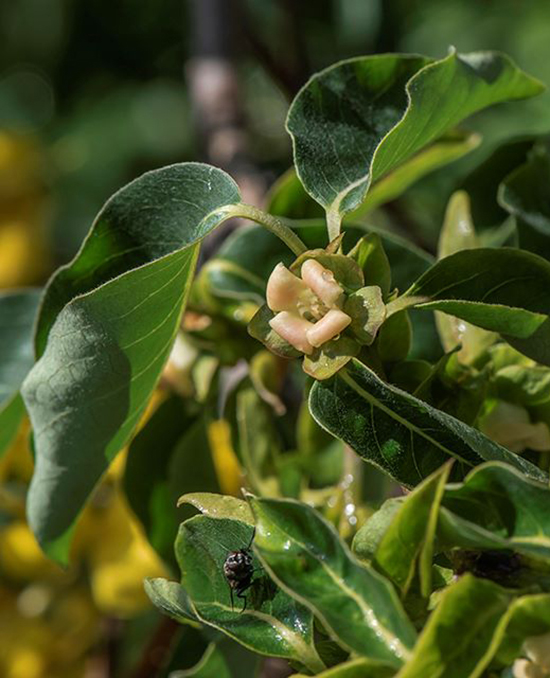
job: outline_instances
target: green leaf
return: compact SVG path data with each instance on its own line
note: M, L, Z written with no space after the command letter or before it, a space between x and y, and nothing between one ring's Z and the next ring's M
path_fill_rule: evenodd
M444 258L464 249L472 249L477 247L478 243L471 215L470 206L470 201L467 193L461 191L456 191L451 197L447 206L445 217L442 229L440 233L438 247L438 258Z
M411 186L422 177L435 170L462 157L476 148L481 142L480 136L474 133L458 130L453 130L420 151L371 185L365 199L361 205L349 215L349 219L353 220L398 197Z
M389 678L395 674L395 668L384 663L369 659L359 658L340 664L318 674L317 678ZM293 674L290 678L306 678L305 674Z
M438 248L438 258L442 259L462 250L477 248L478 242L471 215L469 197L464 191L458 191L452 195L448 204L442 229L440 234ZM436 311L435 317L436 323L443 347L446 352L454 350L457 346L461 344L460 359L467 363L472 362L486 347L495 342L495 335L456 318Z
M292 219L298 220L320 218L324 217L324 212L321 206L313 200L305 190L295 171L294 167L291 167L282 174L270 188L267 195L267 211L272 214Z
M19 392L19 388L34 362L32 346L32 333L41 293L37 288L27 290L3 292L0 296L0 457L9 446L17 431L25 410Z
M36 466L28 497L28 521L43 549L55 560L66 562L74 522L91 491L117 452L127 443L155 387L178 330L197 259L199 241L225 218L224 208L240 199L236 185L224 172L204 165L192 163L169 167L147 173L115 194L102 210L75 261L59 271L48 287L38 325L36 346L41 357L24 382L23 395L33 426L36 448Z
M352 544L352 552L360 559L368 562L373 560L376 552L384 536L400 509L405 499L404 497L394 497L386 500L379 509L374 513L368 519L359 529L355 535Z
M550 206L548 202L548 186L550 182L550 153L547 144L540 143L535 145L528 157L527 161L509 175L500 186L498 196L499 204L516 218L521 247L534 252L546 258L550 258Z
M170 672L170 678L231 678L231 673L223 654L215 643L211 643L208 647L200 661L195 666L190 669L179 671Z
M406 660L415 641L415 632L404 612L392 587L384 578L369 567L363 567L352 555L333 527L309 506L290 500L258 499L251 498L250 502L256 521L255 549L265 567L277 583L316 614L333 637L348 650L398 666Z
M317 380L324 380L330 378L349 362L350 359L358 354L360 350L360 346L357 342L350 338L343 335L336 339L334 339L324 344L320 347L314 350L313 354L304 356L303 368L305 373ZM373 326L377 323L375 320Z
M397 678L478 678L490 662L492 653L488 649L512 598L511 594L489 581L476 579L470 575L464 575L459 581L449 587L443 594L437 607L430 617L420 636L411 659L399 673Z
M148 578L144 580L145 592L155 607L157 607L162 613L183 624L190 624L195 626L199 626L199 622L189 598L185 591L179 583L167 580L163 578Z
M391 267L383 245L382 240L377 233L370 233L359 240L348 255L357 262L363 272L365 285L370 286L376 285L381 288L384 298L390 293L391 279Z
M185 494L178 499L178 506L185 503L193 506L198 509L201 513L212 518L225 519L232 519L254 526L253 515L247 502L238 498L224 495L204 492L195 492Z
M408 496L391 522L376 551L374 561L375 567L398 586L404 595L408 592L417 568L419 573L421 595L427 599L431 593L431 585L433 550L440 504L450 469L449 462L424 481Z
M397 363L405 360L410 352L413 331L409 315L407 311L392 314L383 324L380 329L377 342L378 351L380 358L383 363Z
M311 613L281 590L274 587L265 574L254 575L255 584L246 592L247 600L246 610L241 611L242 601L235 599L236 605L232 608L229 586L223 573L223 564L231 551L247 548L254 533L250 525L233 519L215 518L205 515L194 517L181 524L176 544L176 553L182 574L182 584L190 598L199 619L205 623L216 628L253 651L271 656L283 657L301 663L316 673L324 668L313 646L313 626Z
M385 55L355 58L337 64L313 76L298 94L289 110L287 128L292 137L297 172L308 193L327 210L329 224L339 225L342 214L359 206L372 182L385 175L474 112L498 102L532 96L542 91L542 85L522 72L505 56L488 52L459 55L452 51L446 58L436 61L423 57L404 55Z
M549 521L550 489L529 479L510 466L493 462L473 470L461 485L447 487L443 496L438 528L438 542L441 548L461 547L474 549L513 550L535 560L550 562L550 525Z
M238 436L236 447L241 465L246 474L251 490L260 494L270 494L270 486L267 481L267 476L274 473L274 463L279 451L276 431L274 426L272 409L262 401L253 387L245 387L236 392L236 417Z
M534 254L520 250L504 248L500 249L480 248L458 252L441 260L425 273L399 298L389 305L388 314L409 306L425 309L439 310L467 321L484 329L501 333L504 339L522 353L545 364L550 364L550 345L545 340L550 331L550 299L548 292L550 281L550 263Z
M183 163L148 172L121 189L110 198L97 216L87 237L72 263L60 268L48 284L37 325L36 338L37 355L41 356L44 351L49 331L62 308L75 297L85 294L122 274L195 244L226 217L220 208L241 202L238 187L229 175L216 168L200 163Z
M493 652L496 648L496 655L504 664L509 664L522 653L522 646L526 640L550 633L550 594L536 594L523 596L512 603L500 623L490 648Z
M348 216L350 220L356 220L378 207L396 198L422 177L431 172L462 157L477 147L480 142L480 137L474 133L458 130L453 130L419 152L379 180L373 183L364 202ZM322 209L305 190L294 169L290 168L277 180L268 193L267 212L292 219L300 219L315 218L323 215Z
M309 407L317 422L336 437L344 441L362 457L388 474L401 484L412 487L435 471L452 457L457 460L451 472L453 478L462 478L470 467L489 460L505 461L533 478L545 482L547 476L532 464L490 440L478 431L458 420L378 378L375 373L357 360L353 360L335 378L314 384L310 392Z

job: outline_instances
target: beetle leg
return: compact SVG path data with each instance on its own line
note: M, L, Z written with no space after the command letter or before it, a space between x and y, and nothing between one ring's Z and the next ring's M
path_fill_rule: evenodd
M234 609L233 592L233 588L228 583L230 594L231 606L232 612Z
M241 615L246 609L247 605L247 598L244 592L238 589L236 593L237 598L242 599L244 602L243 606L240 612Z

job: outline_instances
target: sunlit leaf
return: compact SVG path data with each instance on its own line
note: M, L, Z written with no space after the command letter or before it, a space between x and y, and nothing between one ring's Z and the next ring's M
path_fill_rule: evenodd
M533 96L542 90L540 83L521 72L509 59L496 53L484 52L459 55L453 51L439 62L424 57L405 55L379 55L352 59L337 64L313 76L296 97L289 111L287 126L293 140L295 162L298 174L308 193L327 210L329 225L334 222L338 225L342 214L359 206L372 182L385 175L474 112L497 102Z
M36 467L28 497L28 518L36 537L50 556L65 562L75 521L90 492L118 451L127 443L153 391L176 336L195 267L200 240L225 219L223 208L240 200L235 182L220 170L191 162L147 173L115 194L102 209L83 247L72 263L60 270L48 285L38 324L37 343L40 358L26 380L22 392L32 421L36 448Z
M445 591L437 607L430 617L419 638L412 657L405 667L397 675L401 678L478 678L490 662L491 654L488 649L501 620L514 596L490 581L476 579L470 575L465 575Z
M314 611L334 638L345 647L362 655L398 666L406 660L414 643L415 632L389 582L371 568L362 566L353 556L331 525L309 506L289 500L251 499L251 506L256 519L255 549L268 571L283 588Z
M420 590L425 599L431 594L431 584L432 562L439 510L440 504L450 469L449 463L440 469L417 487L405 500L389 525L375 552L374 563L379 570L394 582L406 594L412 582L416 570L418 569L420 581Z
M204 515L194 517L182 523L176 543L176 553L182 576L182 584L190 598L198 617L205 623L218 629L255 652L294 660L314 671L322 670L323 665L313 646L313 625L311 612L275 586L261 569L254 574L254 583L244 594L247 599L245 608L243 600L236 597L232 606L229 585L223 573L223 565L230 552L248 547L254 532L250 525L233 519L215 518ZM254 568L259 568L259 563L254 559Z

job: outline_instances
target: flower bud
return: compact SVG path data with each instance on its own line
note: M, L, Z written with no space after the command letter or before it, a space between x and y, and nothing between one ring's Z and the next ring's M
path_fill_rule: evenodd
M331 309L306 332L306 336L310 344L315 347L319 347L326 342L331 340L341 333L351 322L351 318L345 313L337 309Z

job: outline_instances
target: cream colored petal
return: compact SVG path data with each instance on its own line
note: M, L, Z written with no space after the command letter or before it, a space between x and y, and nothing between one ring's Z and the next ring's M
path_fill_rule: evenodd
M351 318L345 313L336 309L332 309L322 318L318 321L308 330L306 335L309 342L313 347L318 347L337 336L342 331L351 323Z
M275 312L282 311L291 311L296 309L301 296L308 293L309 290L305 283L291 272L280 262L272 272L267 283L266 298L267 304L270 309Z
M315 326L313 324L296 314L290 313L286 311L282 311L269 321L271 328L281 337L298 350L308 355L313 352L313 347L307 339L307 331Z
M322 301L329 308L335 306L343 293L343 289L336 281L332 272L324 267L317 261L313 259L309 259L301 266L301 273L302 279L307 285Z

